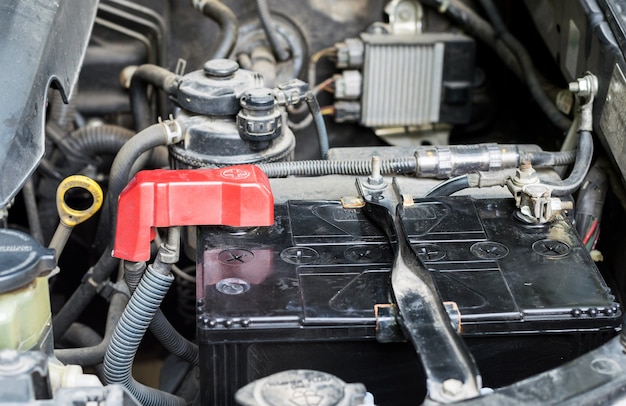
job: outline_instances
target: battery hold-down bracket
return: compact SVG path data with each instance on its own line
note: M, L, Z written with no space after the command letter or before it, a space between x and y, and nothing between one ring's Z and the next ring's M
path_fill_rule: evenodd
M150 257L150 242L155 238L155 227L214 225L223 225L235 227L269 226L274 223L274 201L267 176L255 165L242 165L215 169L173 170L148 170L139 172L129 183L119 196L115 242L112 256L131 261L147 261Z

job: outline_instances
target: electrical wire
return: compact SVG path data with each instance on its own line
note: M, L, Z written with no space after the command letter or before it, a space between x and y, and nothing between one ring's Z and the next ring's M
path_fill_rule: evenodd
M320 108L321 114L325 116L328 115L333 115L335 112L335 107L331 105L329 106L325 106Z
M591 224L589 228L582 241L583 244L586 245L590 242L591 238L596 232L598 228L598 220L594 219Z
M314 53L311 57L309 61L308 74L308 81L310 87L315 87L317 70L317 63L324 57L336 56L337 50L335 47L328 47L330 48L325 48Z
M298 122L293 122L290 120L288 120L288 126L293 130L302 130L310 126L313 121L313 117L311 114L307 114L304 119ZM330 78L328 78L313 88L312 93L317 97L322 90L328 90L333 83L337 80L333 77ZM289 113L294 114L299 114L303 112L304 107L306 107L306 103L302 103L302 106L298 108L291 106L288 109Z

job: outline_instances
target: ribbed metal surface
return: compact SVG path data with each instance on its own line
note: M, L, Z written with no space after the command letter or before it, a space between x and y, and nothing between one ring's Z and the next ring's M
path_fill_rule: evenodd
M444 43L420 44L377 44L367 43L365 53L365 61L363 71L363 90L361 124L370 127L383 127L415 125L438 122L441 95Z

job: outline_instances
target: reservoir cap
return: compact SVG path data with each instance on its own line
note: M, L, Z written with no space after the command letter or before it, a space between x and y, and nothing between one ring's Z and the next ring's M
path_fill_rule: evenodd
M42 247L40 243L31 236L25 233L19 231L8 229L0 229L0 293L4 293L18 288L32 281L41 274L46 271L52 270L55 266L54 251L50 249Z

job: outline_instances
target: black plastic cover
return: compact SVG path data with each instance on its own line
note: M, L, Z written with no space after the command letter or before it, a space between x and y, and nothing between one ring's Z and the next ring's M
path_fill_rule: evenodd
M52 270L55 266L54 251L43 247L31 236L19 231L7 229L0 229L0 293L4 293L18 288L32 281L43 272Z
M66 100L69 96L77 79L97 9L98 0L3 0L0 5L0 86L2 93L0 100L0 176L0 207L5 207L16 194L25 181L36 168L44 152L44 118L46 107L46 94L51 83L55 82Z

